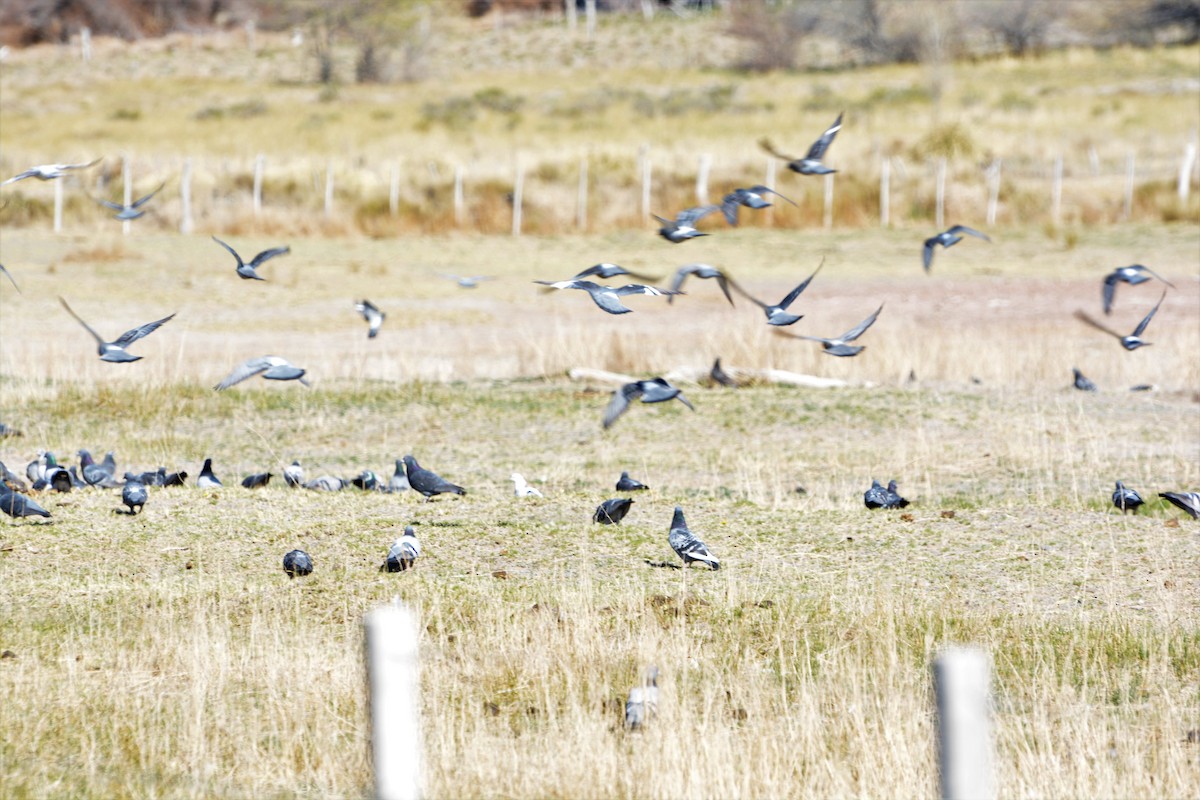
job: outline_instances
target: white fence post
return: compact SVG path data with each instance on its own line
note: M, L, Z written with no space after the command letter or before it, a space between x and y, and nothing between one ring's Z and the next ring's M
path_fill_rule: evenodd
M697 203L703 205L708 203L708 180L712 162L712 154L705 153L700 156L698 166L696 186Z
M463 169L460 165L456 165L454 173L454 196L453 200L454 208L454 218L456 226L461 226L464 218L464 194L463 183L464 173Z
M946 159L943 157L937 160L935 174L935 221L936 227L940 229L944 227L945 184L946 180Z
M399 206L400 174L399 165L394 162L390 165L389 184L389 214L393 217L398 216Z
M258 154L255 160L253 178L252 204L254 216L259 216L261 209L263 175L264 171L265 157L263 154Z
M996 159L987 167L988 190L988 196L986 212L986 223L994 226L998 205L998 199L1000 188L1002 163L1001 159Z
M512 198L512 236L517 237L521 236L524 172L524 167L519 158L516 165L516 173Z
M1134 154L1131 150L1127 155L1126 164L1126 176L1124 197L1123 204L1123 218L1127 219L1131 217L1135 178L1135 171L1136 167Z
M422 750L419 717L419 677L418 628L414 614L400 602L397 596L392 605L376 608L365 615L364 620L371 717L371 733L375 780L375 796L381 800L417 800L421 794Z
M765 186L774 192L776 179L776 162L774 157L768 157L765 178ZM774 223L774 214L775 204L773 203L766 210L766 221L768 226L773 227Z
M644 218L651 213L650 208L652 174L649 149L649 145L643 144L639 149L639 161L641 176L641 198L640 205L641 217Z
M191 157L186 157L184 161L180 180L181 208L180 232L184 234L191 234L194 229L191 200L192 161Z
M834 173L830 172L824 176L824 217L823 222L825 230L832 230L833 214Z
M933 660L933 671L937 708L941 797L945 800L990 800L996 796L993 762L993 744L991 728L990 667L987 654L976 648L951 647L944 650Z
M585 156L580 159L579 174L579 181L577 197L576 220L576 225L579 230L583 231L587 230L588 199L588 158Z
M586 35L588 40L592 39L595 33L597 18L597 7L596 0L586 0L585 5Z
M577 12L575 0L563 0L564 4L567 28L570 33L575 33L577 26Z
M880 210L880 226L886 228L890 226L890 173L891 161L890 157L885 156L881 161L880 182L880 194L879 198Z
M1061 215L1062 180L1063 176L1063 158L1061 154L1055 157L1053 172L1052 195L1052 206L1051 210L1053 223L1058 225Z
M64 194L63 185L64 179L61 178L54 181L54 216L53 227L54 233L61 233L62 228L63 206Z
M327 219L333 214L334 187L334 181L333 164L332 160L328 160L327 165L324 190L324 214Z
M1186 147L1185 152L1181 166L1178 181L1178 194L1179 198L1182 202L1186 202L1188 198L1190 187L1190 182L1192 167L1197 157L1197 149L1195 143L1188 143Z
M130 160L129 156L125 155L122 160L123 170L123 199L126 209L132 202L132 186ZM131 231L131 220L127 219L122 221L122 231L123 235L128 235Z
M92 57L92 51L91 32L89 27L83 27L80 34L81 57L84 63L89 63Z

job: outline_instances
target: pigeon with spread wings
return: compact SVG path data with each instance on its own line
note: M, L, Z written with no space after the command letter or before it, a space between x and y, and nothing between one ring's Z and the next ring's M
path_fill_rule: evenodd
M950 247L962 240L964 233L991 242L990 238L977 230L961 225L955 225L947 230L939 233L925 240L923 247L923 269L928 273L931 267L935 246L940 245L944 248Z
M1126 282L1132 287L1155 278L1170 287L1175 288L1173 284L1144 265L1135 264L1129 266L1119 267L1104 278L1102 291L1103 309L1106 315L1110 314L1114 298L1117 282Z
M773 204L763 198L767 194L772 194L795 206L797 204L789 198L768 187L761 185L756 185L749 188L738 188L722 197L721 209L728 223L732 226L737 226L739 209L743 206L753 209L759 209L769 207Z
M249 378L261 374L264 379L271 380L297 380L306 387L310 385L304 377L306 370L295 366L282 357L268 355L250 359L235 367L229 375L213 388L217 391L223 391Z
M164 188L165 182L151 192L141 197L129 204L117 203L100 198L92 198L102 205L117 212L114 216L115 219L126 221L137 219L145 215L146 211L141 208L160 191Z
M702 279L715 279L723 293L732 306L734 302L730 291L730 285L743 295L748 296L726 273L719 269L703 263L693 263L679 268L673 277L669 291L672 294L682 294L681 289L684 282L690 276ZM673 297L669 297L668 303L673 302Z
M108 342L101 337L71 309L63 297L59 297L60 302L67 311L90 333L97 343L99 356L103 361L115 363L125 363L140 360L142 356L135 356L127 352L126 348L132 344L148 335L173 318L175 314L143 325L125 332L116 340Z
M364 299L355 303L355 308L358 310L369 325L368 338L375 338L387 315L368 300Z
M825 353L832 356L845 357L855 356L863 350L866 346L855 346L848 344L854 341L866 331L875 322L883 307L882 303L876 311L857 325L839 337L827 338L817 337L795 334L783 331L777 331L778 334L801 339L821 342Z
M1081 310L1077 310L1075 314L1076 318L1092 326L1117 338L1125 349L1129 351L1151 344L1140 337L1161 305L1166 293L1165 291L1158 302L1142 320L1131 334L1123 335L1111 329Z
M82 164L49 164L35 166L18 174L4 181L0 185L6 185L29 178L35 178L41 181L48 181L63 177L73 170L85 169L98 163L102 159L98 158L92 161Z
M233 255L237 262L236 270L238 275L244 279L266 280L258 275L256 270L267 260L274 257L290 253L290 247L286 246L273 248L260 252L248 263L244 262L241 256L228 244L212 235L212 239Z
M769 325L776 326L789 326L800 320L804 316L787 313L787 309L807 287L823 266L823 259L816 271L793 289L777 304L767 304L742 291L746 297L764 310Z
M631 284L619 287L612 287L581 280L570 280L553 282L538 280L534 283L558 289L576 289L586 291L598 307L607 312L616 315L628 313L633 311L619 301L621 297L640 294L655 296L681 294L677 291L660 289L656 287L639 284Z
M606 430L626 411L633 400L640 398L642 403L656 403L677 399L694 412L694 408L677 387L672 386L663 378L657 377L652 379L635 381L623 385L615 391L604 413L603 426Z
M653 215L661 224L658 234L672 243L680 243L696 237L710 235L700 231L695 227L699 220L721 208L716 205L706 205L689 208L678 212L674 220L666 219L657 215Z
M759 144L765 151L778 158L785 160L789 169L802 175L821 175L837 172L822 163L822 159L842 125L843 113L840 113L834 123L813 143L805 156L797 159L778 151L770 141L765 138L760 140Z

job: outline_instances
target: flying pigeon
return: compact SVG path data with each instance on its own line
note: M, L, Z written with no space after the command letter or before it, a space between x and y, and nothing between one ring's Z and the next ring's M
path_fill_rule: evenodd
M14 518L37 516L48 518L52 515L32 499L9 489L7 484L0 483L0 510Z
M657 377L652 379L635 381L624 385L615 390L603 416L603 428L608 429L626 409L633 400L640 398L642 403L655 403L677 399L694 412L694 407L682 394L681 390L671 385L663 378Z
M126 482L122 491L122 502L128 507L130 516L141 511L148 498L148 492L145 485L137 481L135 476L130 473L126 473Z
M0 263L0 273L4 274L12 284L19 294L23 294L20 289L15 280L9 271Z
M85 322L74 312L63 298L59 297L61 304L93 337L97 343L99 356L102 361L117 363L125 363L140 360L142 356L134 356L127 352L126 348L135 342L145 337L173 318L176 314L172 314L167 317L127 331L115 340L111 342L106 342Z
M656 713L659 694L657 684L659 672L657 666L651 666L646 671L643 683L631 688L625 707L625 728L632 731L641 729L645 725L648 718Z
M1131 334L1123 336L1094 319L1082 310L1076 310L1075 317L1088 324L1117 338L1127 351L1131 351L1143 346L1153 344L1140 339L1142 334L1161 305L1166 293L1165 291L1158 302L1142 320Z
M789 307L807 287L823 266L823 259L816 271L793 289L777 304L771 305L758 300L750 295L743 292L747 298L763 309L766 315L768 324L774 326L785 326L792 325L804 316L786 313Z
M964 234L974 236L990 242L990 238L977 230L961 225L956 225L925 240L923 250L923 265L926 272L930 272L935 246L940 245L947 248L962 240Z
M733 388L737 388L740 384L724 371L721 365L719 356L717 357L710 371L710 377L713 382L722 386Z
M283 557L283 568L286 574L291 578L310 575L313 570L313 563L311 557L303 550L296 549L289 552Z
M453 281L461 288L465 289L476 288L479 283L490 280L495 280L494 276L481 275L469 276L461 276L453 274L439 272L438 274L442 277Z
M310 386L308 381L303 378L307 371L297 367L281 357L269 355L250 359L239 365L224 379L213 388L217 391L222 391L260 373L265 380L297 380L305 386Z
M285 467L283 471L283 475L286 485L291 488L297 488L303 485L305 478L305 474L303 469L299 462L294 460L291 465Z
M706 546L687 526L683 511L680 506L676 506L674 512L668 539L670 545L683 561L685 567L694 562L706 564L713 570L720 570L719 560L709 552Z
M212 239L223 247L235 257L237 264L236 271L238 275L244 279L266 280L257 274L257 269L266 261L271 258L290 253L290 246L285 246L268 249L258 253L248 264L241 257L230 245L212 235Z
M1105 315L1110 314L1114 298L1117 282L1125 282L1133 286L1151 280L1152 276L1173 289L1175 286L1149 268L1139 264L1135 264L1117 268L1104 278L1102 290L1103 308Z
M690 276L702 279L715 279L719 287L733 307L734 303L730 290L731 285L745 296L745 293L730 277L721 270L706 264L694 263L679 268L673 277L670 289L671 293L682 294L680 290L685 280ZM668 303L673 303L673 297L668 297Z
M873 480L872 485L864 494L864 504L869 509L886 508L884 509L903 508L909 505L908 501L900 496L896 490L896 481L890 481L887 487L881 486L878 481Z
M1138 508L1145 503L1136 490L1126 488L1122 482L1117 481L1115 490L1112 495L1112 501L1115 507L1121 510L1123 514L1132 510L1136 516Z
M391 477L388 484L388 492L393 493L400 492L409 490L411 487L405 472L402 459L396 459L394 473Z
M224 484L214 475L212 467L212 458L206 458L201 471L196 482L197 487L202 488L221 488Z
M593 276L603 279L609 279L620 276L627 276L653 282L658 280L659 278L630 271L621 266L606 262L602 262L585 269L573 276L572 280L582 280Z
M674 220L669 220L656 215L652 216L662 224L658 232L664 238L673 243L680 243L693 238L709 235L696 229L695 225L702 218L720 209L717 205L705 205L689 208L678 212Z
M466 495L466 490L445 480L436 474L421 467L412 455L407 455L402 458L406 469L406 474L411 488L423 494L428 502L435 495L445 493L451 493L459 495Z
M83 169L93 166L102 159L98 158L90 162L82 164L51 164L35 166L4 181L0 185L7 185L28 178L35 178L41 181L47 181L63 177L70 171Z
M375 338L382 324L386 317L385 313L381 311L367 299L363 299L355 304L355 308L360 312L369 325L368 338Z
M1165 499L1188 514L1194 519L1200 519L1200 492L1188 492L1184 493L1170 492L1159 493L1159 496Z
M596 509L593 515L593 522L606 525L619 524L629 511L634 501L628 498L615 498L603 501Z
M511 479L514 483L514 495L519 498L528 497L543 497L544 495L536 488L529 485L521 474L515 472L511 474Z
M126 221L137 219L145 215L146 211L141 208L164 187L164 183L150 193L136 200L130 204L116 203L100 198L93 198L99 203L112 210L116 211L114 218L119 220Z
M243 488L261 488L267 486L271 477L273 477L273 473L266 472L264 473L254 474L250 475L243 479L242 484Z
M420 545L411 526L406 526L403 536L395 540L391 546L384 563L380 566L380 571L385 571L390 573L404 571L413 567L415 560L420 556Z
M327 492L339 491L344 487L345 483L342 479L329 475L323 475L304 484L304 488L317 491L329 491Z
M768 187L760 185L756 185L749 188L738 188L723 197L721 205L721 209L728 223L732 226L738 226L738 218L739 208L743 206L754 209L760 209L773 205L764 199L763 195L770 194L777 196L795 206L795 202L783 195Z
M649 487L641 482L631 477L627 471L622 471L620 477L616 483L616 491L637 491L650 489Z
M1073 385L1075 389L1083 391L1094 392L1098 390L1095 383L1082 374L1078 368L1073 368L1074 380Z
M577 289L586 291L598 307L611 314L618 315L633 311L621 303L620 297L638 294L657 296L678 294L681 292L664 290L656 287L638 284L631 284L619 287L612 287L581 280L570 280L554 282L537 280L533 282L558 289Z
M767 138L761 139L759 143L762 148L775 157L785 160L789 169L802 175L822 175L837 172L822 163L822 158L842 126L843 112L839 114L833 124L813 143L805 156L799 159L795 159L778 151Z
M839 337L825 338L794 334L780 330L776 333L796 338L821 342L823 346L823 352L831 356L846 357L855 356L863 350L866 346L856 346L848 344L860 336L875 322L883 307L882 303L876 311L857 325Z

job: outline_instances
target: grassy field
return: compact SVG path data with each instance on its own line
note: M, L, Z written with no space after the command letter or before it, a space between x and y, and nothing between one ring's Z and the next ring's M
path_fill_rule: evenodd
M795 230L786 212L677 247L639 226L516 237L469 231L370 236L346 218L323 221L300 203L253 220L239 199L200 219L195 235L176 235L172 207L134 224L130 237L73 198L66 234L54 236L43 213L49 187L19 184L0 213L0 257L23 291L0 279L0 419L25 435L0 440L0 458L17 473L44 448L73 464L76 450L115 451L119 470L198 469L210 455L226 489L154 489L142 515L119 514L119 490L39 495L54 519L0 524L0 795L7 797L321 798L370 796L371 775L361 616L398 595L420 618L424 780L428 797L719 798L930 796L938 786L929 662L943 645L974 644L991 653L1001 797L1196 797L1200 788L1200 645L1200 527L1155 493L1200 488L1200 237L1192 210L1149 203L1122 226L1072 210L1059 227L1011 212L989 234L938 253L930 275L920 269L921 241L932 232L924 205L893 229ZM433 95L470 97L496 83L499 52L537 108L604 88L547 76L532 67L552 28L475 30L476 71L448 66L440 84L343 89L320 105L281 45L241 54L233 37L103 51L95 72L73 77L64 53L17 52L1 69L3 168L124 149L172 171L183 132L204 157L251 158L260 146L299 160L353 152L486 153L522 140L549 159L610 143L627 151L680 125L680 118L634 117L624 98L593 127L530 110L511 131L489 110L477 132L409 124ZM1021 124L1065 142L1090 135L1107 157L1123 156L1125 137L1170 154L1198 122L1194 90L1142 92L1186 77L1199 49L1056 55L1028 63L954 66L955 91L940 113L960 107L981 147L1026 141ZM693 260L724 267L755 296L775 301L824 261L822 271L798 302L798 334L836 335L885 304L856 359L828 358L815 343L776 337L750 302L729 306L711 281L690 281L679 299L631 297L634 313L610 318L579 292L540 292L532 280L565 278L601 260L662 276ZM729 42L668 48L657 22L639 47L707 69L673 74L680 88L737 80L739 97L764 104L754 120L809 129L832 109L800 106L818 83L840 96L921 80L920 68L742 79L708 64ZM406 494L240 488L241 477L300 460L310 477L390 471L405 452L469 492L427 503ZM1135 353L1072 317L1099 311L1102 276L1130 262L1150 265L1174 283ZM636 405L607 432L599 424L612 385L566 377L578 366L642 376L673 374L695 407ZM783 369L845 382L820 390L759 383L730 391L686 380L717 358L740 375ZM59 295L106 338L174 312L174 320L130 349L145 359L126 366L99 362L92 339L58 305ZM723 563L720 572L656 568L646 562L677 562L665 539L675 504ZM255 380L219 394L210 388L242 360L272 352L306 368L313 388ZM623 699L649 663L662 670L660 714L636 735L620 729ZM623 469L651 485L619 527L589 521ZM1161 285L1119 286L1110 325L1129 332L1160 297ZM241 281L212 233L246 253L286 243L293 252L262 267L265 283ZM425 549L412 573L378 573L389 544L411 523ZM861 497L872 479L896 478L912 505L900 513L868 512ZM266 87L267 109L248 124L194 119L195 107L232 107ZM725 119L695 140L754 151L753 141L720 109L682 119ZM1119 479L1149 500L1142 514L1122 516L1108 500ZM835 153L866 164L873 134L845 130ZM365 295L390 315L373 341L352 303ZM314 575L289 581L280 559L297 546L313 555ZM873 117L888 132L932 108L917 100ZM510 472L527 477L546 498L513 498ZM1002 100L1007 90L1056 98L1031 108ZM464 291L438 272L497 278ZM1100 384L1096 394L1071 389L1072 366ZM581 46L573 68L580 76L604 51ZM330 115L316 139L300 135L310 115ZM649 83L632 68L606 85ZM1111 80L1125 89L1099 100L1092 89ZM447 53L470 46L447 32Z

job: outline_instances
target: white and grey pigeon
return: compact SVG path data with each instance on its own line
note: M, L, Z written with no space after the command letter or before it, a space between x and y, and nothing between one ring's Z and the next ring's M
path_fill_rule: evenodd
M730 285L744 295L746 294L725 272L720 269L707 264L699 263L692 263L679 268L674 275L669 290L671 294L682 294L681 290L684 282L689 277L704 279L714 279L732 307L734 303L730 290ZM668 303L673 302L673 297L668 297Z
M127 472L125 476L126 481L122 491L122 502L128 507L130 515L134 515L141 511L148 499L148 491L145 484L141 483L132 474Z
M368 338L375 338L387 315L368 300L364 299L355 303L356 310L360 312L369 325Z
M1200 519L1200 492L1164 492L1159 494L1159 497L1163 498L1188 514L1194 519Z
M90 333L97 343L97 349L101 360L112 363L126 363L140 360L143 356L135 356L127 352L126 348L135 342L149 335L174 317L174 313L164 318L140 326L125 332L115 340L110 342L106 341L71 309L63 297L59 297L60 302L67 311Z
M744 206L753 209L759 209L769 207L773 204L765 199L763 195L772 194L795 206L797 204L789 198L768 187L761 185L756 185L749 188L737 188L732 192L725 195L722 200L721 209L728 223L732 226L738 226L738 216L740 207Z
M64 177L71 171L83 169L93 166L102 159L98 158L93 161L81 164L50 164L34 166L4 181L0 185L6 185L29 178L35 178L41 181L47 181Z
M303 468L297 460L294 460L291 465L286 466L283 471L283 476L287 487L296 488L302 487L305 481L305 473Z
M923 250L923 269L928 273L931 267L935 246L940 245L944 248L952 246L962 240L964 233L991 242L990 238L984 234L967 226L955 225L945 231L940 232L924 241Z
M659 672L657 666L650 666L646 671L642 683L631 688L625 706L625 728L632 731L641 729L647 723L648 719L656 713L659 694L657 683Z
M395 466L394 473L391 477L388 484L388 492L395 493L406 491L411 488L409 481L407 477L402 459L395 459Z
M197 487L202 488L221 488L223 485L214 473L212 467L212 458L206 458L201 471L196 482Z
M395 540L391 546L384 562L379 570L391 573L404 571L413 567L416 560L420 554L420 545L411 526L406 526L403 536Z
M311 386L304 377L306 370L295 366L282 357L269 355L250 359L234 368L229 375L213 388L217 391L223 391L251 377L261 374L264 379L285 381L290 380L297 380L305 386Z
M482 282L492 280L496 280L494 276L483 275L461 276L454 274L439 272L438 275L442 277L455 282L460 288L467 289L475 288Z
M290 246L271 248L260 252L247 264L242 258L230 245L214 236L211 238L233 255L237 262L236 271L238 275L244 279L266 280L257 274L257 270L264 262L271 258L290 253Z
M145 215L144 205L165 187L165 182L150 193L141 197L129 204L118 203L99 198L94 198L97 202L106 207L117 212L114 216L115 219L126 221L137 219Z
M792 171L805 175L822 175L837 172L822 163L823 157L842 126L844 112L839 114L833 124L811 145L809 150L803 158L794 158L778 151L768 139L764 138L759 141L760 146L767 152L776 157L787 161L787 167Z
M700 231L695 227L699 220L721 208L716 205L704 205L686 209L678 212L674 220L666 219L657 215L652 215L661 225L658 234L672 243L680 243L697 237L711 235Z
M606 430L625 412L633 400L638 399L643 403L656 403L677 399L693 412L695 407L682 395L681 390L671 385L662 376L651 379L635 381L624 385L615 390L603 416L603 426Z
M316 491L326 491L328 492L339 491L344 487L346 483L343 479L329 475L323 475L304 484L304 488Z
M511 479L514 484L514 495L519 498L530 497L543 497L544 495L536 488L528 484L524 477L520 473L512 472Z
M1106 315L1111 313L1117 282L1124 282L1132 286L1138 285L1154 278L1174 289L1175 286L1148 267L1138 264L1116 268L1104 278L1102 289L1103 310Z
M857 325L839 337L827 338L795 334L780 330L776 331L778 334L801 339L821 342L825 354L840 357L852 357L861 352L866 347L848 344L854 341L873 325L883 308L882 304L877 310Z
M681 293L673 290L664 290L652 286L637 284L631 284L619 287L611 287L584 280L546 281L537 280L536 283L558 289L576 289L586 291L597 306L608 313L616 315L629 313L633 310L621 303L620 297L643 294L653 296L673 295Z
M1158 302L1142 320L1130 335L1122 335L1096 320L1082 310L1077 310L1075 314L1076 318L1092 326L1117 338L1127 351L1132 351L1140 347L1152 344L1143 340L1141 336L1160 306L1167 293L1164 291Z
M628 276L639 279L653 282L659 280L659 278L631 271L619 265L607 262L602 262L585 269L573 276L572 280L581 280L592 277L603 279L609 279L620 276Z
M710 553L705 543L696 536L688 527L681 507L676 505L668 538L670 545L683 561L685 566L695 563L702 563L714 570L720 570L720 561Z
M823 259L816 271L793 289L777 304L767 304L742 291L746 297L761 308L766 315L768 324L774 326L786 326L791 325L803 318L803 315L790 314L787 310L790 306L807 287L823 266Z
M313 563L311 557L304 550L296 549L285 554L283 561L283 569L290 579L299 576L306 576L311 574L313 570Z

